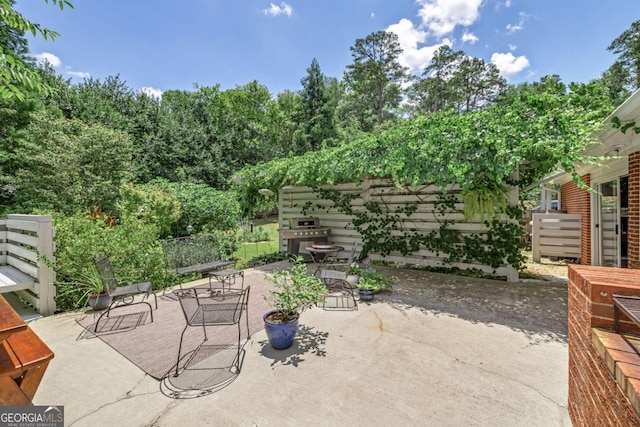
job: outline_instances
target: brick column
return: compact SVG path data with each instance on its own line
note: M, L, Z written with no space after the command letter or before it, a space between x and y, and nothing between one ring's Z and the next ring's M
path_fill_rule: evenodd
M627 269L574 265L569 265L568 288L569 385L568 408L574 427L619 426L640 426L640 418L622 392L592 343L592 327L613 328L613 294L636 295L640 292L637 273ZM623 329L634 330L630 323L624 322Z
M640 152L636 152L629 155L629 162L628 166L629 172L628 188L629 192L628 227L628 266L631 268L640 268Z
M582 227L581 236L581 253L580 264L585 265L591 265L591 201L590 194L587 190L581 189L573 182L565 183L561 188L561 209L570 214L582 214L581 227ZM581 177L582 181L588 186L590 186L590 173Z

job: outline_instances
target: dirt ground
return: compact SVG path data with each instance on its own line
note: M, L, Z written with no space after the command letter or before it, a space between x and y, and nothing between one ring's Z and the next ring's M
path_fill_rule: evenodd
M526 251L522 253L527 257L525 273L520 276L524 278L528 275L531 275L533 279L536 276L541 276L537 278L554 280L558 278L567 279L567 265L571 263L571 260L563 260L565 259L554 260L544 257L541 258L541 263L534 263L532 259L532 255L531 251Z

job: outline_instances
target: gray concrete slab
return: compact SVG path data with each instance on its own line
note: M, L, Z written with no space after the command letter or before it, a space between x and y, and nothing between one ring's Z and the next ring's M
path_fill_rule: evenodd
M160 392L160 384L98 339L77 339L84 330L75 322L75 312L35 320L31 326L56 354L35 397L35 405L65 405L65 426L221 426L343 425L370 426L571 426L566 410L567 396L566 287L561 283L508 283L402 270L385 270L396 281L393 294L379 295L373 303L361 303L358 311L327 311L317 308L302 314L300 333L292 349L276 351L269 347L264 331L258 331L248 344L241 374L223 389L203 397L181 400L171 399Z

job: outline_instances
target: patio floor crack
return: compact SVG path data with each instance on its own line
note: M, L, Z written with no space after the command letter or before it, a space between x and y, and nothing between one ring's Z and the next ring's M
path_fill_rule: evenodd
M72 421L68 426L72 426L76 423L102 410L103 409L119 403L126 400L143 396L154 395L157 391L143 393L137 394L133 394L140 385L148 376L146 373L133 387L122 396L118 398L114 401L104 404ZM166 412L167 407L161 415Z

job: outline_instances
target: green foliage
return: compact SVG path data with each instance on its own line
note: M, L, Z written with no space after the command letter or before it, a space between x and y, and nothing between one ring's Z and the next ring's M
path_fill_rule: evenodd
M640 20L632 23L630 27L613 40L607 49L618 55L618 59L616 62L620 64L626 71L629 76L629 87L632 91L640 88Z
M312 150L317 150L326 146L334 145L334 141L337 136L334 119L335 107L331 102L326 86L326 78L321 71L318 61L314 58L310 66L307 70L307 74L301 81L303 88L300 94L299 112L297 116L299 129L295 132L296 148L296 155Z
M80 213L69 215L54 213L54 220L56 252L55 268L58 292L62 297L58 299L58 306L62 311L81 307L82 289L77 289L77 293L69 292L70 284L86 282L86 277L91 277L94 257L99 250L109 256L112 263L118 270L118 276L128 279L132 282L151 281L155 289L159 289L165 284L163 255L158 240L158 232L156 227L135 219L130 218L115 226L109 226L103 220Z
M131 184L124 184L120 190L120 200L118 204L118 209L119 213L122 218L134 218L151 225L155 225L158 229L160 238L163 239L169 237L172 233L172 229L178 221L180 217L180 203L175 191L160 190L149 186L135 186Z
M427 114L452 109L458 112L468 112L482 108L493 102L496 98L506 87L506 81L501 76L496 66L491 63L486 63L481 59L468 56L462 51L453 51L447 44L437 50L428 66L424 68L423 77L412 84L408 92L408 97L412 106L411 110L415 114Z
M357 285L359 289L368 290L372 290L376 292L386 291L391 290L393 285L393 281L388 277L372 268L366 268L359 271L360 278Z
M242 229L240 232L240 240L243 242L255 242L266 241L270 240L270 235L269 230L261 226L257 226L252 231L249 229Z
M251 259L247 262L246 267L249 268L256 267L282 261L289 259L290 255L287 251L279 251L278 252L268 253L257 256Z
M59 34L25 18L18 12L13 9L14 0L0 0L0 27L3 33L10 32L10 38L0 37L0 98L17 98L24 101L29 92L49 92L51 88L42 82L39 75L25 59L21 52L15 50L11 42L15 40L16 36L21 37L25 32L29 32L35 37L39 35L45 40L54 40ZM51 4L58 5L61 10L66 6L74 8L68 0L51 0Z
M162 191L169 194L175 194L180 204L180 217L173 225L172 232L175 237L187 235L187 226L191 225L193 234L204 231L235 229L241 216L240 206L237 194L233 191L223 191L215 189L205 184L195 184L187 182L172 182L162 179L158 179L142 186L144 189Z
M307 309L314 307L319 303L327 292L326 288L320 279L308 273L306 264L303 261L302 257L298 257L292 260L292 265L290 269L279 270L265 275L265 279L273 284L273 288L265 298L275 309L284 315L283 322L287 322L299 317L300 314Z
M485 216L490 220L496 219L506 212L507 208L507 188L502 186L496 186L492 188L469 189L463 192L462 197L464 208L465 221L478 215L484 220Z
M463 235L452 228L453 222L446 219L448 213L455 212L454 201L450 195L440 193L437 205L440 227L427 233L405 226L405 221L411 221L411 217L416 211L416 205L410 205L400 208L383 210L378 203L368 202L363 205L365 209L354 209L351 202L359 196L355 194L342 194L336 190L315 188L314 192L322 199L331 200L334 205L322 208L309 204L303 207L303 215L307 215L313 209L333 209L353 217L352 224L355 230L362 236L363 244L360 256L364 259L370 251L383 256L396 252L406 256L423 249L433 252L438 256L444 255L443 262L448 265L461 262L484 264L496 269L504 265L509 265L520 270L524 264L524 258L521 253L524 246L523 239L524 230L518 223L505 222L500 219L485 221L488 230L481 234ZM511 218L521 218L520 208L507 208L502 212Z
M354 62L348 65L345 74L345 81L348 88L348 95L345 99L354 120L358 122L359 128L364 131L371 131L376 125L380 125L394 115L393 111L400 105L401 97L401 84L408 79L408 69L400 64L398 59L402 51L397 35L391 32L383 31L379 31L369 34L365 39L357 39L354 45L350 48Z
M52 110L43 110L32 114L29 125L17 140L0 141L1 151L6 152L6 157L1 159L6 181L16 188L13 195L12 206L6 207L16 211L30 212L36 209L46 209L70 213L80 210L91 210L97 205L104 211L112 211L118 198L120 185L130 177L132 148L130 138L123 132L115 131L98 124L88 125L78 120L67 120Z
M599 85L571 85L567 94L557 94L554 87L539 91L527 91L503 97L500 102L481 110L463 114L444 112L405 120L378 134L370 134L342 146L245 168L239 174L245 179L241 189L243 204L250 204L259 198L258 189L268 188L277 193L282 186L289 185L315 186L336 184L342 182L360 182L366 177L390 178L398 187L431 183L442 188L455 182L464 191L496 188L506 182L511 182L523 188L561 167L570 172L579 160L585 160L583 150L602 119L611 109L611 103ZM517 175L517 181L511 181Z

